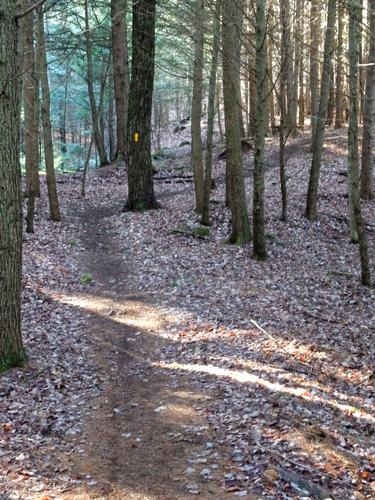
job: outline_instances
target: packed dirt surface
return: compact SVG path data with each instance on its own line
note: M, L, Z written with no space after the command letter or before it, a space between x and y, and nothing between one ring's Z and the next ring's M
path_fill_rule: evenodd
M176 499L190 496L183 481L184 471L187 467L186 458L211 441L204 415L206 406L213 396L208 393L197 393L191 382L191 375L179 376L178 381L166 371L157 367L164 342L157 333L167 320L145 295L132 288L132 263L124 260L116 243L107 227L106 218L119 212L122 206L115 204L99 209L89 205L80 215L83 249L81 265L95 278L94 294L71 299L77 306L77 301L87 313L87 328L95 350L97 363L107 372L104 395L95 404L86 425L87 443L79 459L75 458L70 465L79 477L92 477L94 483L83 492L75 491L66 494L65 498L94 498L99 497L124 499ZM198 489L204 497L221 498L223 493L218 487L203 481ZM193 404L198 402L200 408L197 412Z

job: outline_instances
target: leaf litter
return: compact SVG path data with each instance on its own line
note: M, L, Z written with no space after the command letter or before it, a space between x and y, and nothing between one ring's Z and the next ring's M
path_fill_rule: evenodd
M224 243L230 231L230 214L225 207L224 164L218 161L214 169L218 187L213 191L212 220L209 237L202 239L171 232L175 228L200 224L193 208L192 184L176 182L170 169L170 182L156 182L156 191L163 208L153 212L116 214L105 219L127 263L132 261L134 284L139 291L148 294L168 321L155 333L167 341L158 353L160 370L170 373L171 383L187 373L196 392L214 395L205 401L193 403L194 409L206 418L211 440L198 453L185 458L185 492L198 495L203 481L219 482L224 495L263 498L315 498L358 499L375 497L374 380L374 319L375 291L360 286L358 248L349 241L347 219L347 181L341 174L347 164L337 144L328 137L321 178L320 220L310 224L303 217L308 168L311 158L304 134L296 140L288 159L289 223L279 222L280 207L274 143L270 143L267 156L266 197L268 260L262 264L251 259L251 246L233 247ZM68 243L80 239L73 217L65 219L63 226L47 222L40 207L34 236L25 235L24 312L24 336L31 363L24 370L14 370L1 376L2 488L13 498L36 498L45 487L58 494L78 482L90 482L92 478L74 478L55 457L79 453L83 440L81 423L100 392L105 375L90 356L90 339L85 335L85 314L58 299L92 284L79 282L85 270L77 267L80 246ZM124 197L123 169L112 167L89 181L88 196L104 205ZM61 186L63 203L80 206L78 179L70 178ZM364 214L369 230L369 246L374 249L374 201L364 203ZM251 196L251 175L246 176L248 200ZM252 157L246 159L245 170L251 174ZM135 376L146 377L142 364ZM165 411L161 401L156 413ZM176 168L184 160L177 157Z

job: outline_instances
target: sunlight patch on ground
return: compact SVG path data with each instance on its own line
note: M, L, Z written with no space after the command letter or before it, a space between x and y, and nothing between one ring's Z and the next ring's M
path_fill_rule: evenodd
M353 415L357 418L372 424L375 424L375 417L359 408L346 404L340 403L332 398L330 399L323 398L309 391L305 387L299 388L289 387L280 383L268 381L256 375L244 371L227 369L211 365L189 364L184 364L174 363L166 364L160 363L158 366L169 369L200 373L207 373L207 374L230 379L236 382L254 384L262 387L270 391L275 392L282 393L297 397L316 404L323 405L329 405L347 414Z
M144 302L135 300L117 301L113 299L94 295L84 294L80 295L60 295L58 301L65 304L82 309L107 318L112 321L131 327L147 331L153 334L157 335L156 329L161 328L166 322L170 323L174 323L175 319L158 308L148 306Z

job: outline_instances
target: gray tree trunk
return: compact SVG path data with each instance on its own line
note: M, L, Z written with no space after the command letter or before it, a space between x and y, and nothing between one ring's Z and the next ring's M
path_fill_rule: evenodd
M44 21L43 8L38 8L37 19L37 55L39 78L42 93L41 106L41 114L43 134L43 139L45 163L50 213L51 220L56 221L61 221L61 217L56 186L56 180L54 164L54 156L52 136L50 112L50 93L48 77L47 62L44 29Z
M238 82L240 77L240 52L238 48L239 27L242 23L243 6L241 1L223 0L222 9L222 39L224 103L227 158L226 174L229 198L229 204L232 215L232 231L229 242L236 244L242 244L248 242L251 238L251 233L246 202L242 156L239 113L240 109L240 99Z
M329 0L328 5L328 14L324 50L324 58L322 74L319 108L317 119L316 128L313 138L312 152L313 156L311 165L309 182L305 215L307 219L312 220L317 218L318 193L321 162L323 151L324 133L327 116L327 112L330 88L331 73L332 57L334 45L335 24L336 14L336 0Z
M19 31L16 16L17 3L13 0L3 0L0 21L0 60L2 64L2 69L0 73L0 86L3 90L0 94L0 192L0 371L22 364L25 358L21 334L21 277L22 255L22 215L21 192L19 157L19 125L20 117L19 94L20 88L18 79L20 72L18 49L18 39Z
M208 108L207 113L208 116L207 131L205 168L204 191L201 223L208 226L210 222L209 207L210 209L210 197L212 178L212 164L213 142L214 123L215 113L215 102L216 86L218 59L220 44L220 26L221 0L216 0L213 30L213 37L212 56L210 73L209 86Z
M343 52L344 54L343 45L344 41L343 37L344 25L344 14L345 10L343 4L339 1L338 8L338 24L337 47L337 55L336 78L336 100L335 123L335 128L337 129L342 128L343 124L343 83L344 85L343 76Z
M155 32L156 0L133 0L133 19L132 42L133 53L132 62L132 72L129 102L129 141L128 164L128 199L126 209L140 211L158 207L154 194L152 161L151 156L151 125L154 81Z
M204 0L196 0L194 30L195 28L195 38L194 45L195 49L193 75L193 92L191 118L192 150L192 164L195 184L196 212L201 213L203 207L204 185L202 149L201 127L202 105L203 60L204 54Z
M115 156L115 160L125 160L126 154L127 132L129 89L130 83L129 79L128 56L127 27L126 18L127 0L111 0L112 38L113 76L116 114L117 132L117 146Z
M319 106L318 84L319 80L319 52L320 30L320 0L311 0L310 21L310 81L311 103L311 124L312 142L313 144L316 127Z
M267 86L268 81L267 76L267 58L266 25L267 0L257 0L256 5L256 98L257 107L256 108L256 129L254 159L254 180L253 203L253 256L258 260L265 260L267 256L266 247L264 213L264 165L265 143L265 137L267 125L266 120L266 102L268 97Z
M366 79L366 89L364 98L363 121L362 163L361 178L361 197L364 199L370 199L374 198L372 169L373 155L372 150L373 146L374 126L375 100L375 0L368 0L369 18L369 45L367 63L368 63Z
M103 136L100 129L99 118L95 97L94 88L93 60L92 49L92 39L89 21L89 5L88 0L85 0L85 36L86 46L87 68L87 81L89 98L91 111L92 123L96 147L99 155L100 167L109 164L105 150Z
M358 125L359 103L359 71L358 69L359 61L361 14L361 9L356 0L348 0L349 18L349 62L350 66L349 87L349 93L350 109L348 135L348 159L350 214L352 239L354 234L358 236L361 266L361 280L363 285L370 286L371 281L366 230L362 219L361 206L359 192L359 165L358 142Z

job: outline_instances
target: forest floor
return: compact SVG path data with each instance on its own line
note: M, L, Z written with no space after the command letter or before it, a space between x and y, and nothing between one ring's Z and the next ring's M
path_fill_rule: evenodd
M188 146L167 148L156 162L155 190L163 209L144 213L121 213L126 191L124 168L111 165L90 179L86 200L81 200L79 176L60 177L59 189L65 217L62 225L47 221L45 192L39 203L35 235L24 235L24 337L30 360L26 367L2 374L0 381L0 465L0 499L184 499L199 495L203 498L298 499L306 498L362 499L375 497L374 393L375 371L374 322L375 290L360 286L358 248L348 240L345 131L328 133L322 173L319 221L309 224L303 216L310 156L308 133L292 140L288 151L289 223L281 223L276 138L267 142L266 198L268 261L261 263L251 260L251 246L237 247L225 244L230 230L229 214L224 203L224 162L216 162L210 235L199 237L190 229L197 226ZM375 201L364 203L373 273L375 240ZM252 154L248 154L245 163L248 200L251 196ZM174 142L187 139L182 133Z

